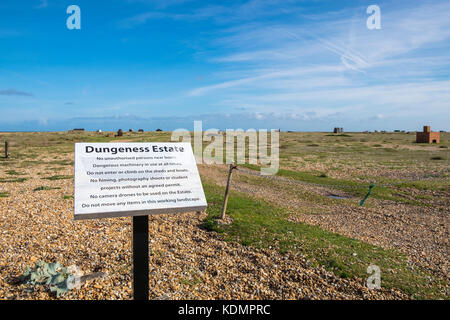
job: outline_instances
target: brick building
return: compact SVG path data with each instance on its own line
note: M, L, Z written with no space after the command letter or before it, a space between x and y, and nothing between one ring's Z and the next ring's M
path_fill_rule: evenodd
M440 133L438 132L431 132L430 126L424 126L423 128L423 132L416 132L416 142L419 143L440 143Z

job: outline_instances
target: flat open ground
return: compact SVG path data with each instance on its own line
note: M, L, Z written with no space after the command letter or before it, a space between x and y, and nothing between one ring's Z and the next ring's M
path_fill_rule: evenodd
M228 167L224 165L198 165L209 205L207 212L150 216L150 298L157 299L369 299L448 298L449 209L450 205L450 133L441 133L441 145L415 144L415 133L292 133L280 133L280 170L276 176L260 177L257 165L241 165L233 174L231 195L227 212L233 222L227 225L217 224L216 219L220 213ZM85 274L101 271L108 274L107 278L88 281L79 289L71 291L62 297L68 299L131 299L131 217L86 221L73 221L73 142L143 141L170 141L170 132L127 133L118 139L112 133L0 133L0 144L7 140L10 144L10 159L0 156L0 299L48 299L53 297L43 287L32 290L15 282L25 268L40 260L78 266ZM381 268L381 290L370 290L366 287L367 267L373 263ZM358 204L367 192L370 181L375 182L375 188L362 208Z

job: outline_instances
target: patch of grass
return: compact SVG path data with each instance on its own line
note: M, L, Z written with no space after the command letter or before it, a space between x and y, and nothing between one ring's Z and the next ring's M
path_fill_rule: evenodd
M74 177L71 175L54 175L56 176L46 177L40 178L42 179L53 180L51 181L57 180L70 179Z
M397 187L408 188L414 188L420 190L442 190L440 191L448 190L450 187L450 180L446 179L440 180L435 180L437 179L433 180L419 180L415 181L399 182L395 183Z
M2 198L9 197L9 193L7 192L0 192L0 198Z
M416 268L412 271L406 258L403 254L395 250L388 250L324 230L316 226L288 221L289 211L272 205L266 202L258 200L244 194L232 191L228 203L227 214L233 218L233 223L229 225L218 225L216 220L221 214L221 201L223 196L224 188L216 185L204 182L203 186L207 197L208 204L207 217L202 225L203 228L220 233L228 241L235 241L245 245L261 248L272 246L278 249L281 253L301 251L306 257L316 265L322 265L342 278L350 278L354 277L367 278L367 267L372 264L379 266L382 273L382 286L386 288L396 288L416 298L425 298L432 299L445 297L438 286L431 286L428 279L430 275L427 271Z
M64 194L63 199L67 200L68 199L73 199L73 196L71 195L65 195Z
M305 172L282 169L279 169L276 175L289 178L295 180L334 188L362 197L366 195L369 189L369 182L366 183L349 180L332 178L322 174L318 176L318 175L309 172ZM408 193L401 190L393 189L385 186L381 186L376 183L373 189L370 197L378 199L395 201L409 204L425 206L429 205L416 200L408 199ZM253 170L260 170L260 167L256 165L244 164L243 166Z
M21 183L29 179L27 178L0 178L0 183L14 183L16 182Z
M352 137L351 135L345 134L329 134L324 136L340 137Z
M53 160L55 161L51 161L47 162L48 164L57 165L73 165L74 163L73 161L69 160Z
M194 286L202 282L201 281L201 280L197 278L192 279L182 278L181 280L180 278L180 283L185 285L188 286Z
M34 191L38 191L49 190L62 189L59 187L51 187L45 186L41 186L39 187L38 187L34 189L32 190Z
M5 171L6 174L11 175L25 175L25 173L18 172L14 170L9 170Z

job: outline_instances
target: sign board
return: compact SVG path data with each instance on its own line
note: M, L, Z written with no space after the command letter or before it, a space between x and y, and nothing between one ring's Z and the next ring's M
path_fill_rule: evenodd
M204 210L207 205L192 149L190 143L75 143L75 181L74 216L75 220L82 219L146 215L157 213L172 213Z

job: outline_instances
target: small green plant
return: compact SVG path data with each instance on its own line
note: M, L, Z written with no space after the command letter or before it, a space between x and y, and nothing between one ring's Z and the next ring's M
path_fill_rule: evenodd
M0 183L12 183L16 182L21 183L27 180L27 178L14 178L16 179L12 178L13 179L9 178L0 178Z
M7 170L5 173L9 175L25 175L25 173L18 172L14 170Z
M62 189L59 187L51 187L45 186L41 186L39 187L38 187L32 190L35 191L51 190L58 189Z
M68 199L73 199L73 196L71 195L65 195L64 194L63 199L67 200Z
M52 181L56 180L69 179L70 179L74 176L68 175L56 175L54 176L41 178L43 179L52 180Z
M62 266L59 262L53 263L47 263L43 261L38 261L33 268L27 267L24 271L21 277L21 282L30 286L43 285L47 287L53 293L58 297L65 293L74 287L73 285L75 282L75 276L68 271L66 267ZM31 287L29 290L33 290Z
M4 198L9 196L9 193L7 192L0 192L0 198Z

